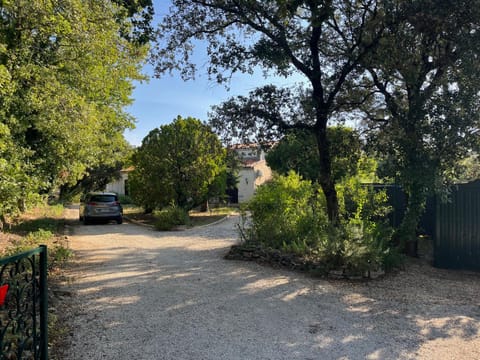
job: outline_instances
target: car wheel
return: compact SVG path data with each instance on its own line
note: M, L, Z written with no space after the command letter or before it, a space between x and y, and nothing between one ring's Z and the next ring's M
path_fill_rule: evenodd
M121 216L116 219L117 224L122 224L123 223L123 219Z
M88 219L85 215L83 218L83 223L84 225L88 225L89 223Z

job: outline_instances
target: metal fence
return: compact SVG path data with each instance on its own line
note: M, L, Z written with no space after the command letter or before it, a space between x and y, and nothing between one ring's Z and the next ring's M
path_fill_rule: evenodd
M460 269L480 270L480 181L476 181L471 183L458 185L455 186L448 202L437 201L436 208L436 221L434 241L434 264L436 267Z
M392 207L392 211L388 214L390 225L395 228L399 227L403 219L407 204L405 193L399 185L377 184L370 184L375 189L385 191L388 197L388 204ZM433 237L435 229L435 221L436 213L435 205L436 201L435 197L430 197L427 199L425 211L419 222L419 230L420 234Z
M47 315L48 311L47 296L47 246L40 246L39 248L6 258L0 259L0 360L19 359L35 359L46 360L48 356L48 336Z
M433 240L433 262L436 267L456 269L480 270L480 180L471 183L455 185L447 201L441 201L439 197L432 197L427 200L426 209L419 223L419 229L421 234L430 236ZM386 191L392 211L389 215L390 224L394 227L398 227L401 223L406 206L406 197L402 189L397 185L373 184L374 188Z

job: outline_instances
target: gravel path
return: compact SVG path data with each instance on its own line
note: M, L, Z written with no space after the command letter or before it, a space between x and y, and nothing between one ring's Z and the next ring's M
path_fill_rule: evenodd
M234 224L238 220L234 217L214 226L177 232L157 232L133 224L76 226L69 242L77 257L68 275L74 279L72 286L74 317L68 359L249 359L480 359L480 274L433 269L419 262L410 264L408 270L387 278L361 283L325 280L245 262L224 260L223 256L236 240Z

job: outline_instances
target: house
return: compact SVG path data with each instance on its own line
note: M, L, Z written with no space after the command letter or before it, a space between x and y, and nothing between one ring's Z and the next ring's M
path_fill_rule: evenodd
M235 151L240 162L237 187L238 193L238 202L241 203L249 201L253 196L256 190L256 188L272 178L272 172L266 163L264 150L257 144L241 144L230 147Z
M132 166L127 168L120 170L120 178L111 182L111 183L107 184L105 190L107 192L112 192L116 193L120 195L129 195L128 188L128 174L135 168Z

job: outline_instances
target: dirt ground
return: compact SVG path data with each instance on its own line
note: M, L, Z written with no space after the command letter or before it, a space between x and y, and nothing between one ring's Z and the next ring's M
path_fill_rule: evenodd
M71 329L66 336L63 359L346 359L480 359L480 274L475 273L435 269L423 261L411 261L404 271L368 282L328 280L242 261L229 261L222 258L236 241L235 216L213 226L174 232L155 232L148 228L128 223L84 226L77 223L72 228L69 244L76 256L59 293L69 305Z

